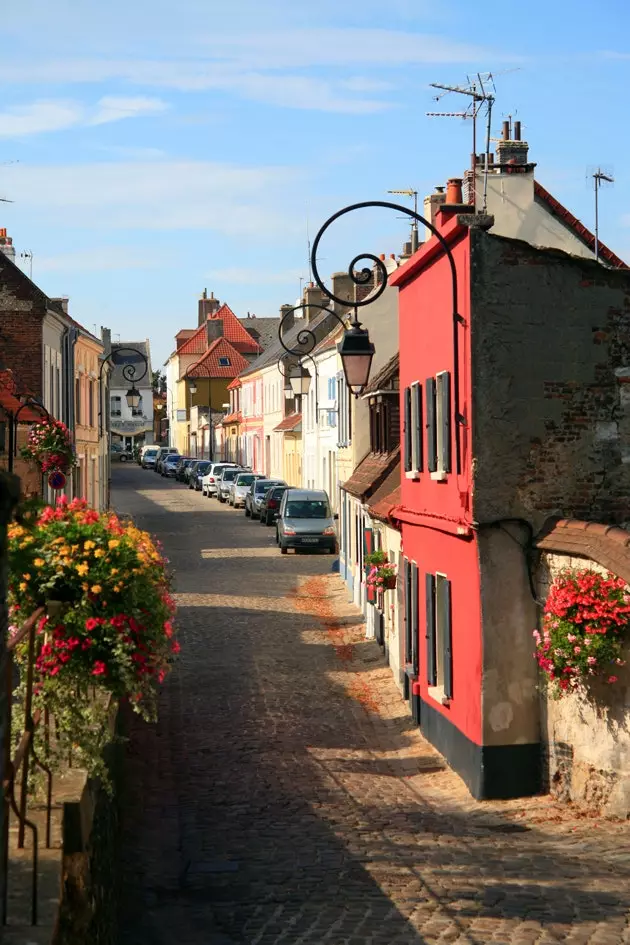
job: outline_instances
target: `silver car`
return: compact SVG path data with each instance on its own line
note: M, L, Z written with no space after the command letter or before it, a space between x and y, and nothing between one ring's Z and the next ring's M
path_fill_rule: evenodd
M232 484L237 474L241 472L251 472L251 470L235 467L226 467L220 474L217 484L217 498L222 504L228 500Z
M246 518L251 516L253 520L259 517L261 505L268 490L275 486L279 486L288 485L282 480L269 479L260 477L252 485L246 496L244 505Z
M209 497L217 494L217 487L220 476L222 472L225 468L240 468L238 464L223 462L212 463L202 480L202 494Z
M246 495L254 482L263 476L250 472L239 472L232 482L229 493L228 500L228 504L235 508L244 506Z
M321 490L288 489L282 499L277 522L276 538L282 554L287 554L289 548L299 549L316 548L335 554L337 550L337 537L334 519L327 493Z

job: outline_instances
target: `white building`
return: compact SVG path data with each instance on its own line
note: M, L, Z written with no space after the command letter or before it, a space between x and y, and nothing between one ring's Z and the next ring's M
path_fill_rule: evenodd
M111 344L112 364L109 386L109 425L113 443L119 443L129 450L147 443L152 443L154 438L154 418L150 343L147 339L141 342L118 342ZM136 406L129 406L127 393L134 388L139 392L139 399ZM103 341L107 354L109 338L109 330L103 330Z
M303 365L311 375L309 391L302 399L302 440L303 444L302 483L304 488L326 490L335 512L338 506L337 448L338 442L337 400L338 372L336 341L327 338L313 351L312 360L304 358Z

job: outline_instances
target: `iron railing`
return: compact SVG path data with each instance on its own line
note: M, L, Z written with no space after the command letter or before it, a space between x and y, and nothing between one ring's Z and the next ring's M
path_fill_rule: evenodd
M17 848L24 849L26 830L30 830L32 841L31 915L31 926L38 925L38 875L39 831L37 825L27 817L29 794L29 777L32 767L36 767L45 773L47 783L46 796L46 849L51 848L52 792L52 770L37 756L34 745L34 734L39 725L43 725L44 741L47 751L50 743L50 720L48 710L33 710L33 687L36 650L36 629L38 621L45 613L45 608L39 608L25 622L16 634L7 641L6 676L7 728L3 763L3 788L4 806L3 815L2 852L4 867L2 874L2 923L6 926L8 918L8 878L10 837L9 832L11 810L15 816L18 824ZM26 664L20 666L20 671L26 673L24 693L20 696L24 717L23 729L13 753L12 721L14 704L15 672L14 650L23 640L28 640L27 659ZM19 791L20 798L16 799L16 785Z

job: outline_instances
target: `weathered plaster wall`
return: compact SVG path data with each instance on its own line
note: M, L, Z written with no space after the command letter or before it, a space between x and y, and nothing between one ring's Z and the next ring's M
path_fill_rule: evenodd
M473 398L474 518L482 522L513 516L527 518L537 527L550 515L619 524L630 519L630 270L611 271L596 263L474 230L471 234L471 328Z
M536 606L531 593L522 546L528 541L528 532L514 523L500 527L481 530L478 537L478 548L481 578L481 600L483 631L482 662L482 745L538 744L540 739L537 665L533 658L532 630L536 625Z
M545 771L549 789L561 799L580 803L609 815L630 817L630 672L627 667L620 667L617 673L619 681L613 687L603 683L593 686L591 698L574 692L555 700L542 682L540 688L540 698ZM588 559L544 552L541 557L537 574L537 585L540 598L544 600L555 577L565 568L587 568L606 574L606 569ZM626 659L630 661L630 645Z

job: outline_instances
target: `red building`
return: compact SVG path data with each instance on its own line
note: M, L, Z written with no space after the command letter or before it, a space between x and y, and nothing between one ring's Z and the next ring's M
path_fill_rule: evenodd
M541 770L537 670L532 651L532 630L538 617L532 591L533 537L555 516L617 523L630 521L630 466L623 458L630 413L621 389L626 374L630 374L630 272L489 233L493 218L475 213L473 207L443 205L435 221L449 248L458 283L455 312L451 264L442 244L433 236L389 281L399 288L401 415L404 419L401 502L392 514L401 525L404 561L405 657L408 693L420 728L465 781L475 797L525 796L539 790Z

